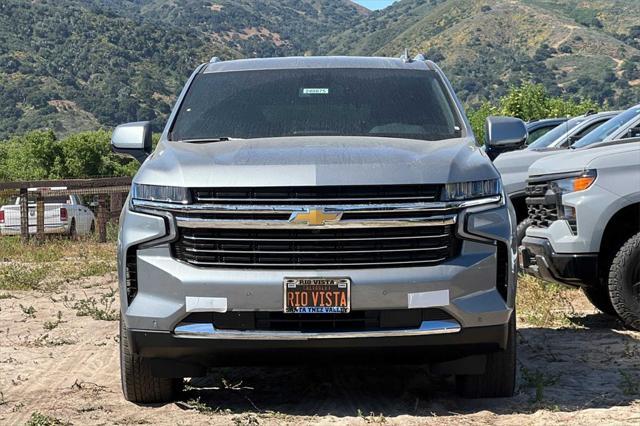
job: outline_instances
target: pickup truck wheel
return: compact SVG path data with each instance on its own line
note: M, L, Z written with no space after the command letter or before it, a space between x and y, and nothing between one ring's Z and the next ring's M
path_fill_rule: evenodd
M460 375L456 376L456 386L458 394L466 398L510 397L514 395L516 379L516 315L514 311L508 325L508 340L505 350L493 353L487 354L485 370L484 374L478 375Z
M157 378L152 375L150 366L146 360L131 352L129 345L125 324L120 318L120 352L121 378L123 393L126 400L135 403L154 403L171 402L179 392L182 384L182 379Z
M75 240L77 239L77 231L75 221L73 218L70 224L69 230L68 232L70 239Z
M591 286L587 287L582 287L583 292L591 304L595 306L599 310L605 314L615 316L617 316L617 313L613 306L609 292L608 287L605 285L594 287Z
M629 239L618 252L614 259L610 270L609 279L609 292L613 306L620 317L626 325L640 331L640 232Z
M519 223L516 229L517 240L517 244L518 246L522 245L523 240L526 235L526 229L532 225L532 220L529 218L523 220L523 221Z

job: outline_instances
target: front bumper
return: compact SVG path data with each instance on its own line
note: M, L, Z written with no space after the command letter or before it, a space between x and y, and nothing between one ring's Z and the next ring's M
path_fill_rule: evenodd
M239 339L183 337L169 332L154 332L142 330L129 330L129 341L133 350L145 358L155 360L154 374L180 377L185 376L199 376L207 366L260 365L283 365L317 363L374 363L378 362L419 363L438 363L486 354L504 349L507 342L508 325L499 325L462 329L454 333L406 336L390 334L376 338L346 337L342 338L245 340Z
M458 214L458 233L463 240L459 256L437 265L390 268L324 270L283 270L198 267L176 260L172 255L164 217L123 210L118 251L122 314L135 352L147 358L180 360L217 365L233 363L249 364L265 361L262 355L274 350L292 352L303 351L305 360L317 353L341 353L361 349L362 359L369 359L369 351L381 352L387 357L399 355L405 360L415 354L423 363L429 358L454 359L477 353L484 353L504 348L508 322L513 312L515 293L515 249L512 245L515 216L513 209L503 206L498 208L470 208ZM435 292L448 294L448 302L435 306L448 314L454 322L443 325L426 324L416 329L351 332L347 334L261 332L216 330L214 323L206 333L186 333L179 327L191 312L187 308L187 298L213 299L224 302L211 309L223 309L215 312L283 312L283 281L285 277L321 278L326 277L349 277L351 281L351 307L353 311L376 310L402 310L424 308L428 306L412 306L414 296ZM127 261L134 253L137 282L135 297L127 298ZM504 257L500 257L498 244L505 246ZM497 284L502 279L505 289L499 289ZM393 348L407 348L394 354ZM283 360L289 364L293 358L288 356Z
M528 236L523 239L523 246L519 247L519 266L524 272L545 280L575 287L584 286L598 286L598 254L593 253L579 254L556 253L548 239Z

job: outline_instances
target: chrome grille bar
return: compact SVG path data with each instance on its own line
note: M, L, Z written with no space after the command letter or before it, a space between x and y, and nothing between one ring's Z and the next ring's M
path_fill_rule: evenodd
M238 228L247 229L258 229L262 228L279 229L308 229L313 228L306 224L292 223L287 221L275 220L243 220L221 219L205 219L177 216L176 220L178 227L185 228L221 228L234 229ZM456 220L456 216L452 216L430 217L418 218L379 220L343 220L333 223L329 223L316 228L321 229L354 228L380 228L384 227L423 226L442 226L455 224Z
M387 240L402 240L425 239L430 239L443 238L448 236L448 234L437 234L435 235L396 236L392 237L365 237L343 238L322 238L322 241L373 241L378 240L382 241ZM185 235L182 237L187 240L202 241L244 241L267 242L275 242L282 241L282 238L243 238L221 237L197 237ZM288 238L287 241L296 242L312 242L316 240L310 238Z
M360 253L379 253L402 252L409 252L430 251L445 250L449 248L446 246L442 246L438 247L427 247L419 248L397 249L386 249L364 250L317 250L313 251L297 250L292 251L264 250L251 250L247 251L229 250L218 250L200 249L189 247L185 247L184 250L188 252L199 253L212 253L217 254L221 253L240 254L238 253L247 254L337 254Z
M213 266L248 267L274 267L291 268L293 265L289 263L270 263L266 264L262 263L254 264L241 263L223 262L208 262L192 260L188 262L198 266ZM378 262L358 262L356 263L305 263L304 267L329 268L351 267L374 266L379 266L382 264ZM447 259L446 257L441 257L443 258L415 261L391 261L382 263L385 265L394 265L398 266L403 265L432 264L441 262Z

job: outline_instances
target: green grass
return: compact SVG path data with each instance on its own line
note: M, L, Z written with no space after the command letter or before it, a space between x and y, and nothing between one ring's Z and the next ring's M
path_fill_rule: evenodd
M24 244L16 237L0 237L0 262L0 290L19 290L26 291L31 290L50 291L55 290L62 284L93 276L102 276L108 273L116 271L116 262L115 243L100 244L92 238L77 241L61 238L51 238L40 244L34 241Z
M43 414L37 411L33 412L29 420L25 424L25 426L55 426L70 425L71 423L63 421L57 418Z
M112 307L115 301L116 294L116 290L114 289L106 293L102 294L97 301L95 297L90 297L76 301L71 307L76 310L76 316L88 316L95 320L108 321L115 321L119 319L119 314L117 310Z
M40 288L40 285L47 275L48 269L46 266L34 266L18 264L8 264L0 266L0 289L5 290L35 290Z
M572 325L567 316L575 311L570 300L577 290L570 289L557 284L547 283L527 275L519 275L517 299L516 301L518 318L530 325L540 327L567 327Z

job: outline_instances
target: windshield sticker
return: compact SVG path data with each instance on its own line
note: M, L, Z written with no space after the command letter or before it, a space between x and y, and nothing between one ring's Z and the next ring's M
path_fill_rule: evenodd
M301 91L301 95L307 95L305 96L316 95L325 95L329 94L329 88L302 88Z

